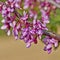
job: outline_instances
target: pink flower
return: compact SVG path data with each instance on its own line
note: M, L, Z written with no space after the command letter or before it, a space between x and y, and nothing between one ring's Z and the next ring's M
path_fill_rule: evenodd
M52 45L54 45L54 47L58 47L58 41L53 38L51 38L47 36L46 35L46 39L45 37L43 41L45 45L44 50L48 52L49 53L51 53L52 49Z
M23 12L23 16L21 16L20 20L24 20L22 21L26 22L28 18L28 14L24 11Z
M60 3L60 0L54 0L58 3Z
M42 20L44 24L49 23L49 15L47 15L46 11L45 11L42 9L41 8Z
M39 38L40 41L43 34L43 30L48 30L47 26L46 26L48 22L49 24L49 19L50 13L51 11L56 9L56 7L52 5L50 4L52 3L50 3L45 0L41 2L40 0L23 0L25 1L21 0L8 0L4 3L1 3L0 1L0 14L2 15L3 19L1 22L3 23L3 24L0 29L5 30L6 30L7 35L9 36L11 34L11 30L12 28L12 33L15 38L15 39L19 39L19 37L21 41L22 40L26 43L26 47L29 48L30 47L32 43L37 44ZM43 41L45 45L44 50L48 52L49 53L51 53L52 49L52 45L54 45L54 47L58 47L58 41L53 38L49 37L51 36L46 36L43 40ZM59 0L53 0L58 3L59 3ZM19 15L18 11L21 12L23 13L20 15ZM37 13L41 12L41 13L40 17L39 14ZM20 10L23 9L22 11Z

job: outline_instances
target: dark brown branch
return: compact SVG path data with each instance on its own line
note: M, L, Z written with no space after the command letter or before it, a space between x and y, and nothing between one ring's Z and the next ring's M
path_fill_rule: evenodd
M15 8L14 13L19 19L21 16L16 10Z
M55 39L59 41L60 43L60 35L50 32L49 32L45 30L43 30L43 34L47 36L51 36L50 37Z

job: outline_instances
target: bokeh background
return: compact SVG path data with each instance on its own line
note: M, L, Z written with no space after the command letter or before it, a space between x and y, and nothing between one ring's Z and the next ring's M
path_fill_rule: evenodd
M56 49L53 48L53 50L51 54L49 54L43 50L44 46L44 43L43 45L42 40L41 42L39 39L38 44L34 45L33 43L32 46L30 48L26 48L26 46L24 42L20 40L15 40L13 36L12 35L8 37L5 32L5 31L0 30L0 60L60 60L60 46ZM56 11L56 15L55 15L52 13L51 12L50 20L51 24L50 22L47 26L48 27L50 31L55 32L59 34L60 34L60 11L58 8ZM2 25L1 20L3 19L0 14L0 28ZM0 1L4 1L3 2L6 0L0 0Z

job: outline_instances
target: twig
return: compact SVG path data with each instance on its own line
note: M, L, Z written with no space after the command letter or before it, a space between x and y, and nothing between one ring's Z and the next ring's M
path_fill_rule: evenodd
M58 8L60 8L60 4L59 4L52 0L46 0L48 2L52 4ZM40 0L40 1L44 1L45 0Z
M60 35L50 32L49 32L45 30L43 30L43 34L47 36L51 36L50 37L55 39L59 41L60 43Z

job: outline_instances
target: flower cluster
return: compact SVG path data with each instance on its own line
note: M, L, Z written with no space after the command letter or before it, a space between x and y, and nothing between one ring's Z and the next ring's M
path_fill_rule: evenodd
M60 3L60 0L54 0L57 2L55 3Z
M12 15L12 13L13 13L15 8L18 8L19 10L20 6L19 4L20 0L9 0L4 3L1 3L0 7L0 11L2 15L2 16L4 19L3 18L2 22L4 25L0 28L3 29L7 29L7 34L9 37L10 33L10 28L14 26L15 26L15 22L17 21L13 21L16 19L16 15ZM15 28L16 27L14 27L14 28Z
M11 33L11 27L12 29L12 34L14 35L15 39L19 39L24 41L26 44L27 49L29 47L30 47L32 42L36 44L37 44L37 41L39 38L40 40L43 34L43 30L48 30L48 28L46 26L47 23L49 23L49 19L50 13L51 11L56 9L57 8L50 3L46 1L46 0L41 2L40 0L23 0L25 1L21 0L8 0L4 3L1 2L0 5L0 14L2 14L3 20L1 21L3 24L4 25L0 28L3 30L6 30L8 37ZM54 39L49 37L45 37L47 38L44 38L43 42L44 42L46 46L45 46L44 50L47 51L48 51L49 54L51 51L52 46L53 44L56 48L58 46L58 42ZM37 8L39 10L41 14L41 18L38 19L38 13ZM23 9L22 12L21 16L18 12L16 12L19 8L19 10ZM57 0L55 1L58 2Z
M45 45L44 50L48 52L49 53L51 53L52 47L53 44L55 48L58 47L58 41L53 38L51 38L47 36L43 39L43 41Z

